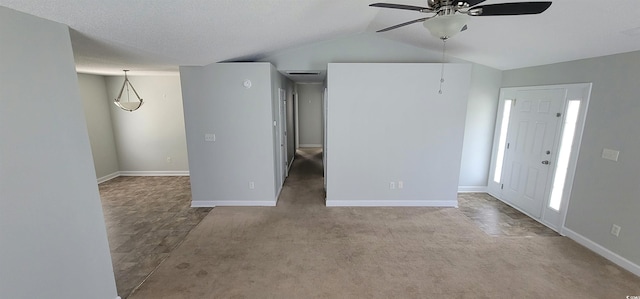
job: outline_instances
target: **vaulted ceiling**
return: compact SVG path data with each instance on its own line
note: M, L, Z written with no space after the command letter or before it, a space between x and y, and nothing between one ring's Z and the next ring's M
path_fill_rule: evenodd
M162 0L151 1L144 0L0 0L0 5L67 25L71 28L71 36L78 70L82 72L105 74L120 74L123 68L154 72L175 72L178 65L204 65L216 62L233 60L252 61L277 51L312 43L376 30L425 16L417 12L367 7L373 0L191 0L182 1ZM504 70L640 50L640 3L636 0L556 0L544 14L524 16L472 17L467 24L469 28L446 43L449 55ZM431 36L419 23L384 33L378 36L432 50L440 50L443 42ZM427 0L390 0L386 2L425 6ZM487 0L484 4L520 1L506 0Z

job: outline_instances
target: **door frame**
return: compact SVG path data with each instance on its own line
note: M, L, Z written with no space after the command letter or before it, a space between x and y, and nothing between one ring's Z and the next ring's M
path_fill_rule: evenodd
M581 145L590 98L592 87L592 83L577 83L575 84L567 84L536 86L528 86L501 88L495 127L489 175L487 186L487 192L494 197L522 212L533 219L553 229L564 236L565 223L569 205L579 152ZM500 135L500 129L504 121L503 117L503 113L506 100L513 100L518 91L533 90L558 89L564 89L568 90L565 103L562 114L562 118L561 133L564 128L564 120L568 102L572 100L580 100L581 102L579 110L567 173L565 184L562 194L562 200L559 212L560 214L560 220L557 226L545 220L545 215L548 209L550 192L546 192L543 211L540 218L536 218L507 202L502 199L502 190L500 186L503 180L501 177L500 182L494 181L494 176L498 151ZM551 183L555 174L555 166L549 180ZM556 165L557 154L552 162ZM552 186L547 186L548 190ZM504 170L502 174L504 177Z
M286 178L288 176L288 171L287 138L287 132L286 125L287 127L286 116L286 90L282 88L279 88L278 109L278 125L279 123L278 131L280 146L279 154L280 170L281 181L283 185Z

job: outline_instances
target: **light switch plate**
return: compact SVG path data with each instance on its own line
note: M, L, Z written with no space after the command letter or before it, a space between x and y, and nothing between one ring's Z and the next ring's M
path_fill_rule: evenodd
M605 148L602 153L602 158L609 160L616 161L618 161L619 155L619 151Z
M205 141L211 142L215 142L216 140L215 134L212 134L209 133L205 134Z

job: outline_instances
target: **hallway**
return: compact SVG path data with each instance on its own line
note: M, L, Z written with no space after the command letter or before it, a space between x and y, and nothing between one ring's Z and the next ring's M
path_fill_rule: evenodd
M277 203L278 207L284 207L289 205L306 206L307 208L316 207L325 207L325 195L323 183L323 166L322 158L323 154L321 148L301 148L296 151L296 155L288 177L285 182Z

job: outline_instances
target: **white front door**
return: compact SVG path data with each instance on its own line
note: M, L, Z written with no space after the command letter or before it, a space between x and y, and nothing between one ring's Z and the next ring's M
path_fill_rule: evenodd
M501 88L490 174L487 189L490 194L518 209L551 228L561 233L565 222L580 145L592 84L586 83L557 85Z
M552 89L550 90L522 90L517 92L512 102L511 115L509 122L503 168L502 181L502 199L512 204L531 216L535 218L541 218L542 209L548 198L550 184L553 173L553 163L557 154L558 140L560 133L562 116L566 97L566 89Z

